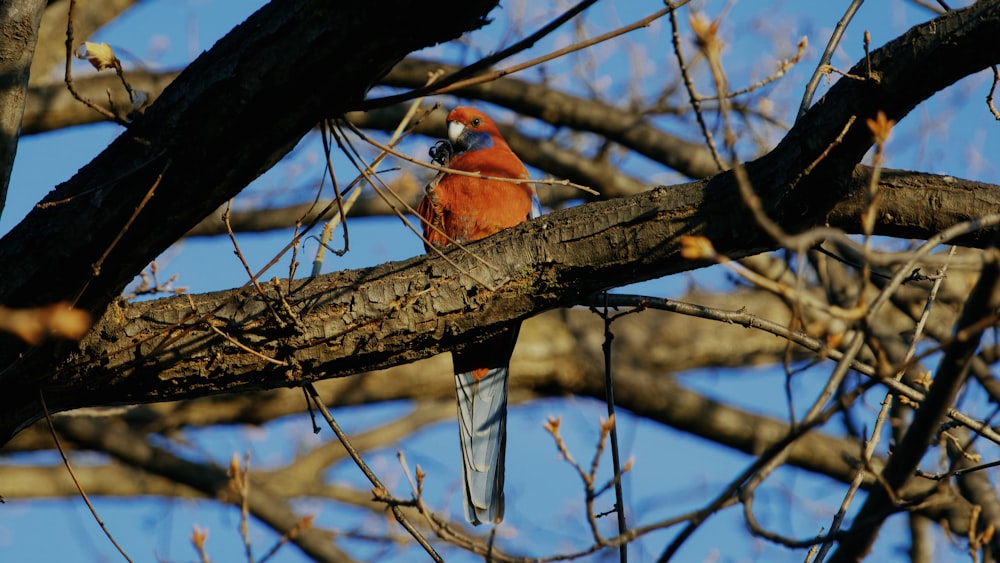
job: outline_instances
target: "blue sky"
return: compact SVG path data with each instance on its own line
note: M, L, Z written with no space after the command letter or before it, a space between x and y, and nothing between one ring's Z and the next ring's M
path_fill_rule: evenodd
M569 446L583 458L591 450L603 404L571 397L513 408L509 430L507 495L509 532L538 538L516 524L522 515L549 514L546 551L551 553L581 541L588 533L578 514L581 496L577 478L557 457L541 424L550 415L562 416ZM806 59L766 93L782 105L775 110L783 122L791 124L803 88L833 26L848 2L754 1L715 1L693 3L711 16L729 11L720 33L729 45L724 57L732 86L741 87L773 71L774 58L788 58L800 36L808 35L811 45ZM700 507L749 462L750 458L634 417L621 417L619 429L625 458L635 454L637 465L626 481L626 496L637 521L645 523ZM895 130L887 151L889 167L949 173L992 183L1000 182L987 148L996 146L1000 133L982 101L989 87L988 74L980 73L947 90L919 108ZM148 0L96 37L158 69L183 66L261 4L255 1L193 0ZM207 502L97 499L98 511L129 553L139 560L163 559L189 561L196 558L188 543L192 523L210 529L209 548L216 561L238 560L242 555L235 510ZM78 499L10 503L0 506L0 561L109 560L116 556ZM114 125L98 125L24 138L19 149L8 204L0 223L0 233L6 232L50 189L70 176L119 133ZM656 85L672 67L668 25L665 21L593 50L593 84L610 98L624 97L635 85L625 69L636 68L640 80ZM843 490L824 479L782 469L758 502L759 517L803 538L830 524L828 507L837 505ZM235 452L252 451L257 466L281 462L297 448L317 443L303 419L281 421L250 432L215 429L191 433L192 458L225 461ZM161 276L178 275L177 284L201 292L242 285L246 278L227 240L195 239L176 244L159 260ZM803 556L748 537L739 511L731 510L714 517L686 546L678 560L800 561ZM747 369L738 376L707 370L680 376L686 386L742 405L750 410L784 417L783 376L773 369ZM326 271L370 265L420 254L422 244L392 217L351 222L353 251L343 258L329 257ZM865 3L845 37L833 65L846 70L862 55L861 34L869 28L875 48L929 15L901 0ZM428 494L446 500L455 515L460 507L450 456L458 456L452 420L429 427L402 446L410 461L441 476L428 485ZM321 173L314 137L236 201L289 197L290 186L313 186ZM658 10L662 2L623 0L599 2L585 31L592 35ZM710 288L726 287L728 281L712 270L641 284L636 289L656 296L679 297L694 283ZM480 32L465 47L441 46L426 53L474 58L477 53L491 51L516 34L498 19L495 24ZM240 245L254 267L262 265L288 241L289 232L240 236ZM409 405L391 404L372 409L342 409L338 420L355 431L399 415ZM890 519L877 546L877 559L887 560L907 545L904 519ZM659 184L681 181L676 174L636 156L621 161L631 174ZM371 453L369 461L400 494L408 492L395 463L395 448ZM655 557L675 530L651 535L632 548L637 561ZM527 58L573 40L568 27L520 58ZM829 370L821 368L800 379L799 395L805 399ZM505 5L507 11L525 10L533 27L547 19L528 2ZM356 469L344 464L332 473L334 479L360 484ZM664 117L663 125L685 138L697 139L697 132ZM274 541L268 530L257 527L253 537L260 553ZM417 140L404 151L423 156L432 140ZM295 548L284 548L276 561L303 561ZM320 523L337 524L344 515L321 511ZM287 274L286 260L264 278ZM964 557L957 551L943 554L942 561ZM807 507L788 513L788 501ZM559 64L548 70L558 84ZM315 251L315 244L307 241L303 252ZM454 448L438 453L442 443Z

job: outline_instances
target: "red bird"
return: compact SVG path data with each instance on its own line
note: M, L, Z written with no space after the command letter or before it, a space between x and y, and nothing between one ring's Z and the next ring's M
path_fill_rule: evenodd
M501 333L482 342L452 352L456 384L461 451L462 451L466 517L474 526L484 522L501 522L504 511L503 483L506 436L506 414L509 364L520 327L520 322L507 326ZM454 242L465 243L481 239L538 215L540 209L534 188L529 184L444 173L432 182L418 208L426 241L440 248ZM456 107L447 116L448 134L454 152L447 166L452 169L501 178L525 179L529 177L526 168L510 148L491 119L476 109L469 107Z

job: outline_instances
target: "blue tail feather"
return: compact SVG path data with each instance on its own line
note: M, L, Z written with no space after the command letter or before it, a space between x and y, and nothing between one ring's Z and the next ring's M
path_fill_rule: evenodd
M464 501L467 519L473 524L477 525L483 522L498 522L502 520L504 511L503 485L504 486L508 375L508 367L491 368L482 379L478 380L469 372L455 374L458 403L459 429L463 463Z

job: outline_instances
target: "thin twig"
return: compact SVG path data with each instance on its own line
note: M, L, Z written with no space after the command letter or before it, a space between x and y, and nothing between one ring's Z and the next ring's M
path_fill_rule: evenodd
M222 215L222 219L228 235L233 246L235 255L237 256L249 278L249 282L253 285L261 299L279 325L283 327L287 324L285 320L272 305L271 302L259 281L259 275L254 275L240 247L235 234L231 226L230 219L231 199L227 204L226 208ZM228 335L224 335L228 339ZM268 359L273 362L274 360Z
M250 483L249 474L250 454L249 451L244 454L244 462L242 467L234 463L231 467L235 470L231 478L233 483L237 484L239 488L240 504L240 522L239 529L246 557L248 563L254 563L253 551L249 533L249 505ZM239 459L234 455L234 461Z
M80 94L76 88L72 76L72 64L74 57L74 39L73 18L76 0L69 0L66 38L66 60L65 65L64 78L67 88L74 98L88 106L107 118L123 126L128 127L129 123L110 110L100 106ZM120 75L123 81L124 83L124 77Z
M890 392L885 397L876 419L870 436L865 443L862 454L863 464L868 465L880 440L881 431L887 419L894 395ZM914 337L911 342L903 359L904 365L913 357L919 340L930 314L931 309L944 278L943 276L935 279L925 303L923 311L916 325ZM838 510L833 519L830 530L831 535L839 530L853 499L863 482L865 474L864 469L859 468L852 481ZM815 559L815 563L822 563L833 544L832 540L823 543ZM897 371L895 378L897 382L901 381L905 370L902 368ZM956 247L952 246L949 252L949 256L953 255Z
M676 553L687 539L711 516L720 510L736 502L738 494L752 477L761 472L775 460L783 457L787 451L798 439L819 426L826 423L832 416L853 402L868 387L863 386L842 398L839 403L806 415L801 423L765 450L718 495L706 506L698 511L689 519L688 524L671 542L657 560L661 562L669 561ZM821 542L825 538L816 538L801 542L803 547Z
M760 330L789 340L802 347L835 361L842 361L845 357L843 352L834 348L829 348L826 342L800 331L791 330L785 325L759 317L744 310L730 311L664 298L641 295L610 293L609 298L609 307L631 307L656 309ZM849 364L850 369L875 380L896 394L915 404L920 404L924 399L923 393L895 379L882 377L874 367L856 359L850 359ZM949 409L947 416L956 422L1000 446L1000 434L984 424L955 409ZM593 299L583 303L599 307L601 302Z
M152 197L156 189L160 184L172 161L168 159L141 201L137 206L124 225L105 249L99 258L91 266L92 274L83 285L71 302L74 306L80 299L89 286L92 280L99 276L104 262L130 228L140 213Z
M333 231L339 223L343 221L344 248L340 250L330 249L340 257L349 251L349 233L346 220L346 214L351 209L362 193L362 184L358 183L347 200L343 200L343 193L338 187L331 157L330 137L335 123L328 119L322 122L321 136L326 157L326 171L330 176L335 195L338 208L338 213L327 222L322 229L319 246L313 265L311 277L317 277L320 273L327 243L332 236ZM406 113L395 129L387 142L388 146L393 147L401 140L419 108L420 104L424 98L415 98L409 106ZM367 166L373 171L389 153L383 151ZM442 75L444 71L438 70L430 75L426 85L432 84ZM359 178L367 176L363 173Z
M725 97L732 99L757 90L784 76L788 71L792 67L799 63L806 50L808 43L807 39L804 35L797 44L796 53L791 59L779 61L777 70L771 74L746 87L736 90L726 92ZM714 96L700 97L700 101L718 101L718 95Z
M132 559L128 555L115 539L97 512L79 481L65 452L59 439L49 410L46 403L43 391L39 388L39 400L51 435L65 467L73 482L92 515L106 536L126 561L132 563Z
M618 426L615 413L614 389L612 363L612 343L614 336L611 327L613 320L609 313L608 304L608 292L604 291L604 307L601 315L604 325L604 341L602 347L604 358L606 403L609 420L613 473L616 477L614 481L618 530L619 534L624 534L627 530L624 501L623 489L620 478L616 478L622 474L617 430ZM627 562L627 543L622 543L619 547L619 558L622 563Z
M208 323L209 328L232 344L247 352L268 362L280 366L288 366L288 363L282 360L271 358L259 352L252 349L238 341L221 330L212 323Z
M1000 70L996 64L992 66L993 79L991 87L986 99L986 101L988 108L996 120L1000 120L1000 113L994 104L994 95L997 88L998 82L1000 82Z
M326 162L325 174L329 174L337 206L337 214L324 224L322 229L315 259L314 259L311 277L317 277L320 273L325 253L328 248L338 256L342 257L350 250L348 225L346 219L346 214L349 207L344 203L343 192L339 188L331 156L332 150L330 141L333 125L330 119L324 119L321 123L321 129L320 133ZM344 245L342 249L334 249L328 246L337 225L343 222L343 235ZM360 182L354 189L352 196L354 202L362 190Z
M305 386L312 401L344 447L346 451L355 463L376 489L376 491L388 491L351 443L349 439L332 416L315 387L312 383L306 383ZM444 559L439 555L423 536L409 521L398 505L394 503L387 503L396 519L424 549L434 561L443 563Z
M398 207L397 204L441 234L448 240L450 246L454 246L470 256L490 270L498 271L498 268L479 255L468 250L466 246L445 233L436 225L427 222L412 206L385 183L381 179L371 166L364 161L360 154L350 143L344 135L335 133L335 138L342 151L365 179L373 188L378 196L388 205L409 230L418 236L429 250L442 258L460 272L479 284L492 291L496 291L496 286L478 277L470 270L461 266L436 245L431 244ZM400 156L404 156L387 146L379 144L368 138L347 122L352 131L366 141L371 143L385 151ZM386 194L391 195L395 202L389 199Z
M302 531L310 529L313 525L314 516L306 515L290 529L282 535L272 547L263 555L258 563L265 563L271 559L278 551L282 547L297 537Z
M393 105L419 97L424 97L439 89L476 74L490 67L499 62L531 47L540 40L595 3L598 0L584 0L575 6L564 12L534 33L512 45L461 69L437 82L434 86L427 86L399 94L369 100L359 109L370 110Z
M528 179L493 176L485 175L480 172L473 172L454 169L417 159L393 149L391 145L383 144L368 136L349 121L344 120L345 125L355 134L365 142L400 159L425 168L454 175L458 175L481 179L517 184L535 184L570 187L587 193L591 195L600 196L599 192L590 187L564 180L557 180L552 178L544 179L526 178Z
M852 0L845 13L838 22L833 31L826 48L811 78L806 87L796 120L804 116L810 106L817 87L821 78L825 75L834 52L839 44L847 27L864 0Z
M719 171L725 170L725 166L716 146L713 136L705 121L701 106L701 99L696 90L686 64L680 40L679 27L675 11L670 11L669 18L671 26L671 37L673 48L687 93L699 127ZM720 105L726 99L723 92L719 97ZM668 0L668 5L674 5Z
M581 41L522 63L486 74L458 81L452 84L435 89L431 95L438 95L452 92L464 88L496 80L503 77L541 64L609 40L638 29L648 27L651 23L690 1L684 0L677 5L665 8L629 24L587 40Z

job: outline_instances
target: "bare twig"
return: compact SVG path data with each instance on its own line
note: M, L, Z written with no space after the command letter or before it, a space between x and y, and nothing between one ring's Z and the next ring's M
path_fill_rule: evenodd
M994 310L1000 299L1000 252L993 246L987 252L984 268L955 326L955 339L945 350L924 403L915 413L913 420L882 473L888 486L893 489L900 487L911 475L927 448L928 440L942 415L947 412L965 379L969 361L978 346L986 328L979 323L984 311ZM855 523L841 542L832 560L840 562L853 560L868 549L894 502L883 488L875 488L868 497L858 513Z
M604 326L604 342L602 346L604 358L606 405L609 418L611 447L614 481L617 521L619 534L624 534L627 530L622 482L617 477L622 473L615 413L614 388L612 364L612 343L614 335L610 327L614 319L610 314L608 307L608 293L604 291L604 307L601 314ZM619 560L624 563L628 560L627 543L622 543L619 547Z
M725 170L725 166L716 146L713 135L707 125L701 107L701 98L696 90L686 64L680 39L679 26L675 12L671 11L669 16L673 49L691 105L695 113L696 119L708 147L719 171ZM724 93L719 96L720 102L726 99Z
M68 16L66 36L66 56L64 80L70 93L78 100L110 120L123 126L127 127L129 123L110 110L100 106L80 94L74 84L72 76L72 66L74 50L73 14L75 8L76 0L70 0L68 8Z
M887 419L894 395L890 392L885 397L872 429L871 435L865 443L862 455L863 462L867 465L874 454L875 448L880 442L880 436L883 425ZM944 278L939 276L934 282L928 296L921 316L917 323L914 337L904 357L904 362L909 361L913 356L922 333L930 314L931 309ZM837 532L840 528L855 494L859 490L865 475L864 469L859 468L838 510L833 519L830 530L832 534ZM829 541L823 543L815 559L815 563L822 563L833 543ZM899 369L895 377L897 382L902 380L904 369ZM955 247L950 247L949 255L954 255Z
M252 355L275 365L282 366L286 366L289 364L282 360L271 358L243 344L234 338L224 332L213 324L208 323L209 328L214 332L222 337L232 344Z
M312 277L319 275L322 267L324 252L335 228L339 223L343 222L344 249L340 250L330 249L339 256L343 256L350 249L349 237L346 219L346 215L362 193L361 184L357 185L347 200L343 200L343 194L338 187L332 161L330 157L331 149L329 140L334 126L333 120L324 120L321 124L321 133L326 161L326 171L330 176L334 191L339 212L324 225L320 239L320 244L313 264ZM393 147L401 140L419 108L423 98L416 98L410 104L402 120L398 123L389 140L387 145ZM373 171L378 165L389 153L383 150L366 168ZM444 72L439 70L428 77L427 85L431 84L441 76ZM363 173L359 178L363 177L367 179L367 175ZM378 189L373 183L373 188Z
M570 187L594 195L601 195L590 187L574 183L567 180L559 180L551 178L545 179L535 179L531 178L525 179L491 176L480 173L454 169L417 159L393 149L391 144L383 144L366 135L349 121L345 119L343 121L351 131L367 143L383 151L413 164L436 171L475 178L517 184L535 184Z
M815 70L806 87L797 116L797 120L804 115L810 106L817 87L822 77L826 74L834 52L839 44L844 32L864 0L853 0L835 27L825 50Z
M156 189L162 181L164 175L170 167L171 161L167 160L163 167L142 199L126 222L113 239L107 246L98 259L91 265L92 275L83 285L79 290L72 302L75 305L81 298L93 279L100 275L102 266L104 262L126 233L140 213L153 196Z
M1000 120L1000 113L994 104L994 95L997 88L998 82L1000 82L1000 70L997 65L993 65L991 68L993 74L993 78L990 90L986 98L986 102L989 110L996 120Z
M468 269L461 266L436 245L431 244L424 236L420 229L413 225L397 204L410 213L416 215L422 223L426 223L425 219L379 177L373 168L363 160L360 154L346 139L341 133L334 136L344 153L365 179L374 189L376 193L392 210L408 229L419 237L430 251L442 258L462 274L467 276L477 283L491 290L496 290L494 285L483 280ZM468 250L466 246L442 231L440 226L433 223L426 224L446 238L450 246L454 246L491 270L497 270L496 266L487 261L482 257ZM382 145L367 137L348 122L346 122L352 131L364 140L387 152L414 161L409 157L398 153L389 146ZM510 180L483 176L483 178L505 180ZM426 166L437 168L432 163Z
M261 558L258 563L265 563L271 559L278 551L282 547L294 539L305 530L312 529L314 517L313 515L308 515L303 518L284 534L278 540Z
M598 0L584 0L561 14L534 33L512 45L461 69L439 81L434 85L416 89L409 92L370 100L363 104L363 109L368 110L391 105L416 98L426 96L439 89L476 74L517 53L527 49L596 2Z
M647 27L656 20L684 5L691 0L683 0L676 5L665 8L629 24L587 40L581 41L522 63L486 74L458 81L450 85L438 88L431 93L434 95L449 93L462 88L493 81L516 72L539 65L543 63L612 39L641 28Z
M351 444L349 439L332 416L312 383L306 383L305 387L314 405L321 414L342 444L352 459L375 488L376 492L381 491L388 491L375 474ZM388 503L390 509L396 519L424 549L431 558L435 561L443 563L443 559L416 528L409 521L397 503Z
M133 561L115 539L97 512L79 481L65 452L59 439L49 411L46 402L43 391L39 389L39 399L47 424L49 430L55 445L62 459L64 466L93 517L100 527L105 535L125 560L131 563Z

